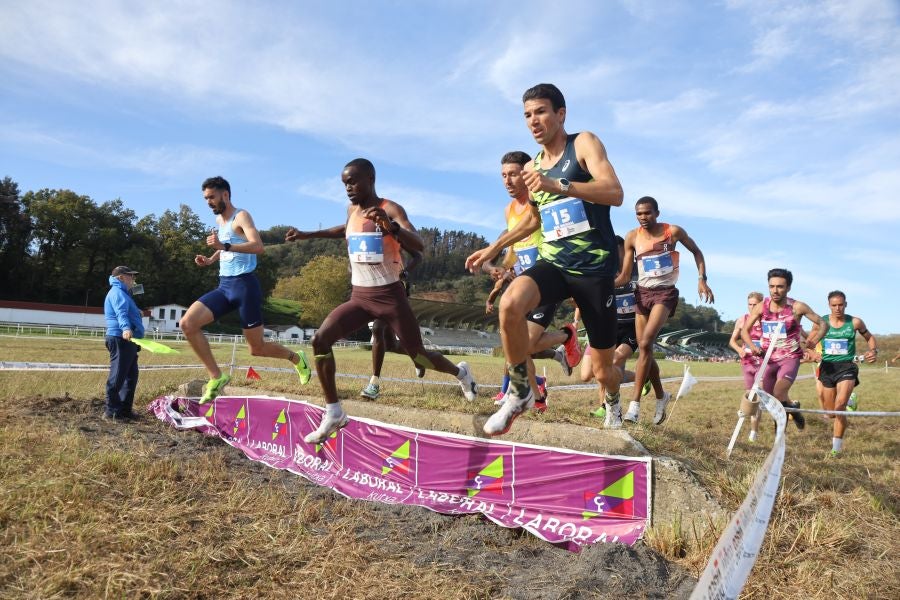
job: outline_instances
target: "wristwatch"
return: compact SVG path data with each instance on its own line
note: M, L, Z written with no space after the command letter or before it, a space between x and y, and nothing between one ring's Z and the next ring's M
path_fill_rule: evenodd
M232 244L228 242L224 242L223 246L225 251L230 251L231 245Z
M560 189L563 193L567 193L568 192L571 185L571 183L568 179L564 178L561 178L558 180Z

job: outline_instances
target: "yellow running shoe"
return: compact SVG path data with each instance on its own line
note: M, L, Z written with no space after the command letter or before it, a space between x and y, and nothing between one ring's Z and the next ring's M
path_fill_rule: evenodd
M210 379L207 385L204 393L200 400L200 404L203 404L213 400L221 393L223 389L230 381L230 375L223 373L217 378Z

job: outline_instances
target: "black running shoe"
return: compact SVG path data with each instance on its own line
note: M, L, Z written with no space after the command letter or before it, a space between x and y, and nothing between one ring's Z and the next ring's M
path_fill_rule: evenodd
M805 427L805 419L802 413L798 412L791 413L794 422L798 430L803 430ZM796 409L800 407L800 401L791 403L787 403L786 406Z

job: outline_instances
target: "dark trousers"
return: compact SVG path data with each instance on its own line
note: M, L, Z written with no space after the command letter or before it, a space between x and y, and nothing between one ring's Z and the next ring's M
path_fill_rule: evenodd
M106 346L110 354L110 371L106 387L106 398L105 411L107 416L127 416L132 412L134 397L138 379L138 355L139 347L135 344L120 337L108 336L105 339Z

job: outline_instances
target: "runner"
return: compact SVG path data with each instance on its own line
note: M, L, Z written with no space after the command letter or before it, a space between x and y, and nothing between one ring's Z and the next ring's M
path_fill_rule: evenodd
M376 319L371 323L372 335L371 339L372 349L373 374L367 386L360 392L360 396L372 400L377 400L380 394L380 377L386 351L401 354L406 354L399 342L398 338L391 327L381 319ZM410 256L400 273L400 279L404 286L407 299L410 295L409 272L413 270L422 259L422 253L417 251L408 252ZM426 370L413 362L417 377L423 378Z
M528 314L527 321L529 348L527 363L530 383L535 394L535 410L540 413L546 410L545 386L536 375L533 359L553 359L560 363L566 376L571 375L573 368L580 362L582 354L578 342L576 329L571 323L556 331L547 331L555 316L559 303L539 306ZM527 152L513 151L505 154L501 159L501 175L508 193L512 198L505 210L506 228L501 236L513 229L531 209L529 191L523 176L523 171L531 159ZM514 243L504 262L504 267L511 262L513 277L525 272L536 263L541 239L541 232L536 230L525 238ZM484 263L483 270L492 276L502 288L502 281L512 281L503 267L495 267L489 261ZM502 396L495 397L495 403L502 404L509 382L507 373L501 389ZM491 307L497 291L496 284L488 299Z
M858 368L854 361L856 357L856 339L857 331L866 341L869 349L863 354L865 362L874 363L878 352L875 338L867 329L863 321L846 313L846 295L840 291L832 291L828 296L830 314L822 317L827 326L825 333L821 338L822 351L818 380L822 385L822 393L823 409L831 411L843 411L849 409L848 403L855 387L859 385ZM843 438L847 427L847 418L843 416L827 415L834 420L831 456L838 457L842 451Z
M536 264L511 283L500 304L501 336L510 378L510 388L503 406L484 424L484 431L490 435L506 433L516 417L534 405L534 392L529 384L527 362L529 352L527 316L539 306L552 305L571 296L581 310L589 341L595 376L607 389L605 398L616 416L610 426L622 426L619 399L620 371L613 366L616 318L613 280L617 267L614 235L610 218L610 206L621 206L623 194L621 186L600 139L589 131L568 135L564 126L567 111L562 93L553 84L538 84L523 94L525 121L535 140L543 147L531 166L521 172L532 197L531 209L523 214L518 223L489 246L470 255L465 266L474 273L508 246L540 229L542 236Z
M616 286L624 285L631 277L633 263L637 265L638 279L635 291L636 309L635 322L639 351L635 372L635 385L634 394L624 421L638 423L642 387L654 368L653 349L657 336L669 317L673 314L679 299L679 292L675 285L679 276L679 253L675 248L679 241L693 254L699 275L697 290L700 300L710 303L714 302L713 293L707 283L707 272L703 253L683 228L657 221L660 213L657 201L652 197L644 196L635 203L635 213L640 226L626 233L624 249L627 260L623 260L621 273L616 279ZM656 390L656 410L653 422L657 426L666 419L666 407L671 397L670 393Z
M825 329L823 320L804 303L787 296L791 288L793 277L791 272L785 269L777 268L769 271L767 275L769 296L753 308L745 319L741 333L745 346L755 356L763 356L774 338L774 348L762 380L762 388L789 408L799 408L800 402L790 402L789 392L798 372L801 359L811 354L805 352L801 340L801 320L804 315L819 326L818 331L812 331L805 344L807 348L814 348ZM761 345L756 347L750 331L758 321L761 326ZM801 431L805 426L805 419L801 413L790 413L795 424Z
M613 362L622 372L622 384L635 381L635 373L625 369L626 361L632 357L638 346L635 324L635 292L637 280L636 268L634 269L630 280L623 285L615 289L616 296L615 300L617 315L616 344ZM658 364L654 361L651 367L650 376L641 389L641 396L647 395L652 387L656 391L657 395L662 396L664 392L660 378ZM588 366L590 361L583 361L580 375L581 381L588 382L593 379L593 374ZM627 256L624 251L624 239L617 235L616 239L618 254L624 261ZM608 414L604 405L589 414L601 418L607 418ZM580 311L576 309L576 323L580 318ZM587 348L586 355L590 354Z
M305 384L310 380L311 372L303 351L294 352L277 343L265 341L263 332L262 293L255 271L257 263L256 255L264 252L263 243L248 210L236 208L232 203L230 185L223 177L212 177L204 181L201 187L203 196L216 218L218 229L207 237L206 244L215 250L211 256L196 255L194 261L199 267L207 267L219 261L219 286L193 303L180 321L180 327L192 348L205 367L210 378L200 402L204 403L215 399L230 380L230 376L221 372L202 329L206 325L234 310L238 310L243 333L252 355L290 360L297 371L301 384Z
M305 232L292 228L286 233L286 242L315 238L347 238L350 261L352 290L350 300L332 310L312 339L317 372L327 404L320 426L304 438L307 443L320 443L349 422L338 398L335 383L335 361L331 350L334 342L359 329L372 319L383 319L399 337L401 345L417 365L453 375L458 379L466 400L475 401L477 386L465 362L454 365L441 354L424 348L419 327L411 308L400 275L402 267L400 254L401 246L411 251L423 251L423 243L402 206L390 200L379 197L375 190L375 168L368 159L356 158L346 165L341 176L349 201L346 223L324 230Z
M748 307L748 313L737 319L728 345L736 351L740 359L740 364L744 379L746 393L750 391L753 386L761 362L760 358L752 353L749 347L745 346L741 337L741 331L746 320L755 307L763 301L763 294L755 291L747 295ZM759 418L758 414L751 416L750 423L749 442L755 442L757 438ZM750 329L750 335L753 345L757 347L761 346L761 327L758 322Z

